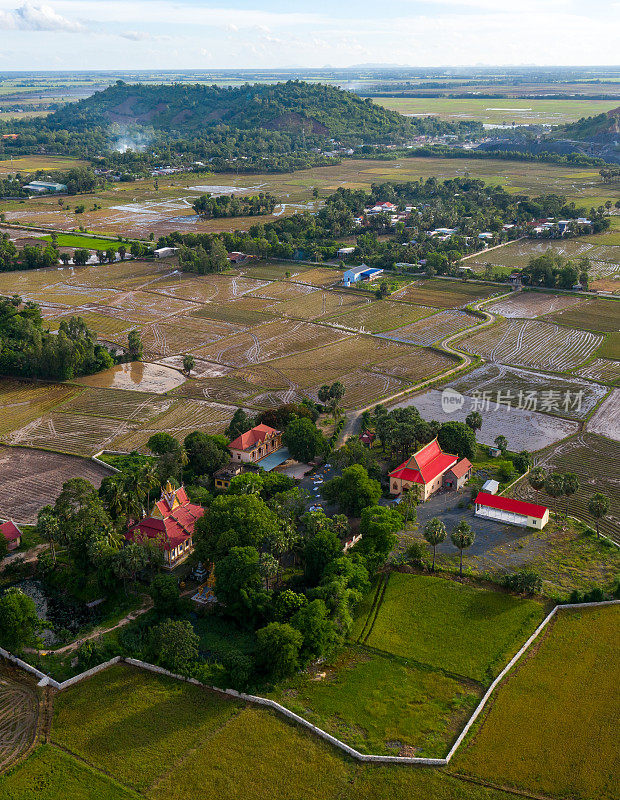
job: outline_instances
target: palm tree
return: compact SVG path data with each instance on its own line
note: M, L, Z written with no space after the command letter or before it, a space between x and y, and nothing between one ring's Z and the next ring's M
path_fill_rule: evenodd
M451 534L451 540L455 547L459 548L460 554L460 578L462 578L463 554L463 550L471 546L475 540L475 534L468 523L464 520L461 520Z
M432 571L435 571L436 546L444 541L447 535L447 531L444 523L438 518L433 518L425 524L423 534L425 539L433 548L433 554Z
M565 473L563 477L563 491L566 498L566 515L568 518L569 504L569 497L576 493L579 489L580 484L577 475L573 473Z
M546 474L544 469L540 466L537 466L530 470L528 477L528 481L530 485L536 492L537 499L540 491L544 487L546 479Z
M49 542L52 559L52 563L56 565L56 543L60 537L60 533L59 520L53 512L52 506L48 506L40 510L38 517L36 527L39 534Z
M610 499L602 493L595 493L590 499L588 503L588 510L592 517L594 517L596 521L596 529L597 537L600 537L599 526L599 522L608 512L610 508Z
M552 473L547 476L544 483L544 488L546 493L556 500L564 494L564 475L557 473ZM556 517L558 512L557 503L555 505L555 509Z

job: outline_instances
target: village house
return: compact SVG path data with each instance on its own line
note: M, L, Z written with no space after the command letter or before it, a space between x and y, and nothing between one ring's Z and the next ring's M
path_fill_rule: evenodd
M436 439L423 447L389 474L390 484L390 494L399 496L403 491L411 488L415 485L419 486L421 491L420 500L425 501L442 486L443 478L447 471L459 464L460 460L458 456L443 452ZM465 466L456 468L458 474L464 469L467 473ZM472 465L467 462L470 470Z
M544 506L497 495L479 492L475 499L475 515L481 517L519 526L542 530L549 520L549 509Z
M11 519L0 524L0 533L4 538L7 544L8 551L12 551L18 548L21 543L21 531Z
M193 534L196 521L204 515L204 510L201 506L191 503L183 487L176 489L168 482L159 499L154 505L150 515L130 526L125 536L126 540L133 542L148 539L158 540L164 551L164 566L170 570L186 559L193 550Z
M343 277L343 283L345 287L349 287L353 284L361 281L368 282L373 280L383 273L383 269L369 267L367 264L361 264L360 266L351 268L345 271Z
M278 450L282 447L282 432L263 424L261 424L242 434L231 442L228 447L232 455L233 462L256 462L268 455Z
M229 487L232 479L238 475L243 473L244 469L243 463L230 461L229 464L217 470L213 475L215 488L222 490L227 490Z

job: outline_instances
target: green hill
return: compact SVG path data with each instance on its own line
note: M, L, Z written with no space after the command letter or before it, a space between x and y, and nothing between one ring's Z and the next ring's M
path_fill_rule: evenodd
M596 116L583 118L576 122L568 124L557 129L554 133L554 138L568 138L582 140L587 140L611 144L612 140L620 139L620 107Z
M154 85L128 84L120 82L88 98L62 108L46 121L51 128L71 130L88 126L108 126L112 124L144 128L185 138L225 127L249 131L258 129L368 143L402 141L420 133L458 132L471 129L471 124L441 122L435 118L410 119L333 86L296 81L274 84L259 84L228 88L202 85Z

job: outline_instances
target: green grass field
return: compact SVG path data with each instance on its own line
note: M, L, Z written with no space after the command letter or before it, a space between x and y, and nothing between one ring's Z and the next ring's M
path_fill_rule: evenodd
M84 248L92 250L106 250L109 248L117 249L121 243L113 239L104 239L98 237L74 234L65 234L61 233L57 235L57 245L60 247L65 247ZM43 241L52 242L52 235L47 235L49 236L41 237ZM129 250L130 245L125 243L126 250Z
M236 703L204 690L164 677L145 674L140 670L124 666L115 666L60 695L56 700L52 740L71 750L94 766L110 772L122 782L141 790L166 771L178 756L181 742L184 750L189 749L226 722L240 708Z
M617 722L620 711L617 677L620 666L618 644L620 628L620 607L612 606L560 613L534 656L525 660L500 688L496 698L464 750L458 753L450 769L500 784L512 786L536 793L583 800L611 800L618 797L618 776L620 769L620 752L617 746Z
M560 99L506 99L450 98L446 97L434 98L421 97L391 98L376 97L372 100L379 105L406 115L434 115L446 120L470 119L489 124L563 124L576 121L583 117L597 115L617 107L617 100L600 100L580 98Z
M112 779L80 762L68 754L53 746L43 745L24 763L0 778L0 796L6 800L137 800L138 794L122 786Z
M504 593L482 589L437 577L392 573L389 578L385 594L376 619L365 644L370 647L487 684L500 671L544 617L544 608L539 602L519 599Z
M547 318L565 326L590 331L617 332L620 327L620 300L597 299L589 301L572 306L566 309L547 316Z
M600 347L596 355L601 358L605 358L617 361L620 361L620 333L616 331L616 332L609 333Z
M479 700L480 692L445 675L390 657L385 657L359 647L349 647L332 662L319 667L316 673L309 676L305 673L288 681L269 696L361 751L376 754L398 755L403 746L414 749L417 756L443 757Z

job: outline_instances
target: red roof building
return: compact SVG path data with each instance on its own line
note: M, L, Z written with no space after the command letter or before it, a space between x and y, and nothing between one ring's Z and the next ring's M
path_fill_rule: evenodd
M423 447L389 474L390 482L390 494L399 495L404 490L411 488L414 484L421 487L421 498L423 502L441 487L444 473L459 462L458 456L444 453L438 443L436 438L433 441Z
M544 506L514 499L508 497L479 492L475 500L475 516L490 518L501 522L539 529L545 526L549 518L549 509Z
M373 443L376 437L375 433L368 431L364 431L359 437L360 442L365 445L370 447Z
M231 452L233 461L254 462L258 461L266 456L282 447L282 432L263 424L261 424L242 434L231 442L228 447Z
M10 551L19 547L21 542L21 532L12 520L8 520L0 525L0 532L4 537L7 543L7 549Z
M467 458L463 458L445 472L443 478L443 487L450 490L460 490L471 476L472 470L472 464Z
M165 566L171 568L185 560L193 550L193 534L196 521L204 515L204 510L201 506L191 503L183 487L175 490L168 482L160 498L154 505L151 515L130 526L125 537L128 541L140 541L146 539L159 540L164 551Z

